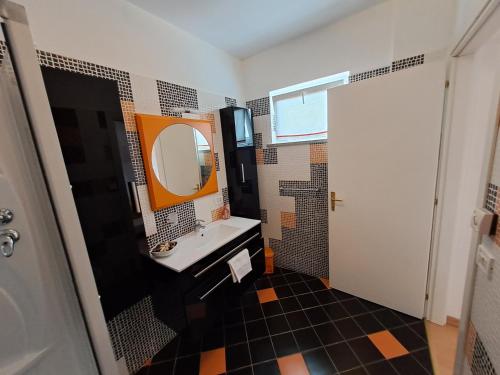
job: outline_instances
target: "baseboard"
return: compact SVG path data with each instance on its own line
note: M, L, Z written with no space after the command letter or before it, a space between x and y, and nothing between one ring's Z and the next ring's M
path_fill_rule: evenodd
M459 327L460 320L457 318L449 316L447 316L446 323L448 325L454 327Z

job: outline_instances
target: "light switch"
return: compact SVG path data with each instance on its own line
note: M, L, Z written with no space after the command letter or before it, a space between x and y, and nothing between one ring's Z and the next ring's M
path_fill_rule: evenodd
M491 228L493 220L494 214L483 208L476 208L473 213L471 225L473 230L481 234L486 235L490 233Z
M488 279L490 279L493 271L494 267L495 258L494 257L488 249L483 245L479 245L476 256L476 263L481 270L487 274Z

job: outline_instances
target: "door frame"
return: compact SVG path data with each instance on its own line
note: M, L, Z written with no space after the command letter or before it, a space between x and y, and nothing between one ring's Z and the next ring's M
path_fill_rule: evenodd
M100 301L77 212L56 131L37 56L24 7L7 0L0 0L0 16L4 21L6 38L7 38L12 59L15 63L17 76L33 137L37 150L50 199L76 287L100 372L104 375L119 375L118 368L115 361L111 342Z
M450 52L451 58L458 58L468 55L475 55L480 48L487 45L493 35L500 33L500 0L489 0ZM463 369L468 327L471 315L472 305L477 267L475 260L475 255L482 236L471 230L472 234L470 244L462 306L459 328L459 333L454 370L454 374L461 374ZM478 193L476 197L471 197L476 203L476 207L483 207L487 194L488 184L490 180L500 124L500 101L497 101L496 105L488 114L488 125L480 130L486 139L482 160L482 164L477 166L481 171L481 176L478 182ZM496 88L500 93L500 82L496 82Z

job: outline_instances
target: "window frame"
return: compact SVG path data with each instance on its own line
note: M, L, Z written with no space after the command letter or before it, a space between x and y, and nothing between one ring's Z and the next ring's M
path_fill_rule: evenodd
M328 136L321 136L319 133L317 138L310 138L302 140L292 139L294 140L280 140L276 132L276 115L275 102L276 98L308 90L321 91L323 88L327 90L332 87L340 86L349 83L349 79L350 71L345 71L340 73L292 85L282 88L270 91L269 94L270 116L272 143L273 146L292 144L296 144L317 142L326 141Z

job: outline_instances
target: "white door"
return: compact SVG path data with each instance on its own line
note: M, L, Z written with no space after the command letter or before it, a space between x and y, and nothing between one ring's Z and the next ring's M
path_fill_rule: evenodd
M330 89L328 93L328 159L329 191L336 193L337 200L335 211L329 206L330 279L333 287L371 301L417 317L423 318L431 237L445 82L444 65L440 63L428 63L414 68L403 70L384 76Z
M98 372L60 237L31 135L19 90L7 50L0 69L0 208L4 214L0 219L0 306L0 375L26 374L48 375L57 374L97 374ZM19 239L11 246L12 233L19 233ZM8 217L7 212L12 212L12 218Z

